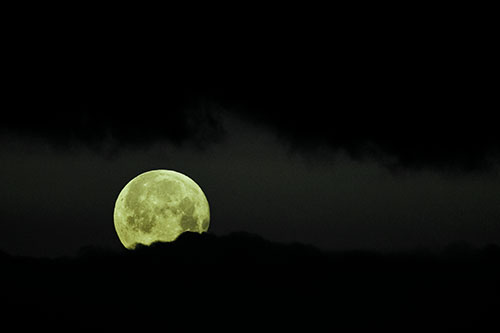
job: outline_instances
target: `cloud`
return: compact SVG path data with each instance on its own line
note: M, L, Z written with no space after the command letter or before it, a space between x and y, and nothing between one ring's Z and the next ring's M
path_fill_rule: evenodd
M223 135L223 130L217 118L217 111L210 109L209 105L197 99L186 99L181 89L155 82L150 84L110 81L108 86L99 82L99 78L75 84L78 76L66 84L49 81L47 88L42 85L30 88L22 87L15 90L9 99L3 102L3 108L6 112L2 120L1 130L31 137L47 139L51 142L62 146L74 143L81 143L98 147L106 140L111 139L122 145L146 144L160 140L169 140L177 144L191 142L200 145L219 140Z
M193 142L204 146L224 138L224 129L218 115L218 108L233 111L248 120L272 130L286 142L300 151L310 151L319 146L345 150L355 158L380 157L390 161L392 167L417 168L455 168L463 170L474 170L483 168L500 155L500 136L489 110L497 109L492 87L486 79L489 61L486 41L479 39L470 40L458 34L449 36L442 42L437 31L424 31L419 34L395 34L377 38L368 33L347 35L338 45L328 45L319 37L308 40L285 39L278 45L266 39L259 43L230 46L226 44L206 45L206 49L190 48L173 56L141 55L139 51L131 52L125 59L114 52L97 57L90 51L63 59L40 55L33 61L17 60L16 71L7 76L10 85L2 104L4 112L1 129L49 139L56 143L81 142L97 146L110 136L121 145L145 144L164 139L177 143Z
M293 149L301 153L318 151L318 147L325 147L334 151L343 150L348 152L354 159L374 158L393 168L407 168L418 169L422 168L476 170L490 167L500 156L500 136L494 127L495 122L494 117L476 109L482 106L459 106L460 100L448 106L449 110L444 111L431 108L425 111L419 108L397 109L384 110L383 103L371 105L365 102L358 106L363 111L349 110L348 102L339 101L330 106L323 105L305 106L306 113L290 107L289 112L277 113L267 112L258 117L249 113L247 117L272 130ZM329 108L329 112L320 112L309 109L312 107L322 109ZM429 104L436 103L436 100L430 100Z
M389 167L418 169L423 168L474 170L486 168L500 156L500 134L497 130L495 118L491 111L497 103L490 85L480 70L476 72L472 69L478 59L464 55L451 57L451 51L437 49L435 58L422 59L420 55L409 55L398 58L387 58L382 55L358 56L347 60L348 55L330 61L319 58L316 63L303 64L298 68L285 62L284 68L274 67L272 74L260 73L249 75L247 81L225 91L224 99L246 118L271 130L299 151L313 151L319 146L337 150L345 150L356 158L375 157L387 162Z

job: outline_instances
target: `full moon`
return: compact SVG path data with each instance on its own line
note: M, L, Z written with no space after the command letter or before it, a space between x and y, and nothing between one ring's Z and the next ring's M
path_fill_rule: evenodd
M170 170L153 170L141 174L134 178L122 189L115 203L114 216L114 223L116 231L121 242L127 249L134 249L137 244L149 245L154 242L172 242L182 233L187 231L200 233L208 231L210 216L208 201L200 187L190 178L178 172Z

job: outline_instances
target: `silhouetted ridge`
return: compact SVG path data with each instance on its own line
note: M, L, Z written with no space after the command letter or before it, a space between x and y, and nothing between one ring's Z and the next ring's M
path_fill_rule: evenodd
M111 252L105 249L88 247L82 249L77 258L41 259L11 256L0 253L0 282L2 299L9 309L22 309L23 318L36 316L37 320L48 318L70 318L80 323L101 320L114 329L128 328L134 321L141 330L144 324L155 318L161 321L168 320L170 325L197 322L203 329L224 327L228 331L243 331L255 324L251 332L263 327L297 328L309 331L325 327L366 331L375 327L398 332L441 332L459 328L477 332L479 324L496 322L500 308L500 246L492 245L479 249L462 242L452 244L441 254L421 253L327 252L302 244L283 244L270 241L256 235L241 232L222 236L208 234L184 233L174 242L139 246L133 251ZM33 314L28 310L31 303Z
M132 257L139 257L145 260L156 258L168 259L171 264L194 263L202 265L224 265L234 267L257 265L279 266L296 264L309 260L313 262L324 253L313 247L296 243L288 244L274 243L257 235L245 232L237 232L218 237L207 233L201 234L188 232L180 235L176 241L166 243L157 241L149 246L137 245L136 250L126 254Z

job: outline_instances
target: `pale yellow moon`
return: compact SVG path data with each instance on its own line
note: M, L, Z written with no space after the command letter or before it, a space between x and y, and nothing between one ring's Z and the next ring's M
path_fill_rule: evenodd
M188 231L201 233L208 231L210 216L208 201L200 187L190 178L178 172L170 170L153 170L141 174L131 180L121 191L116 201L114 211L114 223L116 231L121 242L127 249L134 249L137 244L149 245L154 242L172 242L182 233Z

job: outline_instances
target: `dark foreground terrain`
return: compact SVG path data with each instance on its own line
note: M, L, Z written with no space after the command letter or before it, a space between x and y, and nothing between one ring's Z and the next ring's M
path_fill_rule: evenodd
M238 332L287 331L291 329L301 331L391 331L398 332L495 331L500 325L500 249L497 245L474 250L458 245L440 254L419 253L383 254L363 252L327 253L299 244L287 245L268 242L256 236L242 233L222 237L186 233L175 242L116 253L86 248L76 258L40 259L0 255L2 310L0 314L3 323L19 330L27 328L38 329L89 330L176 331L212 330Z

